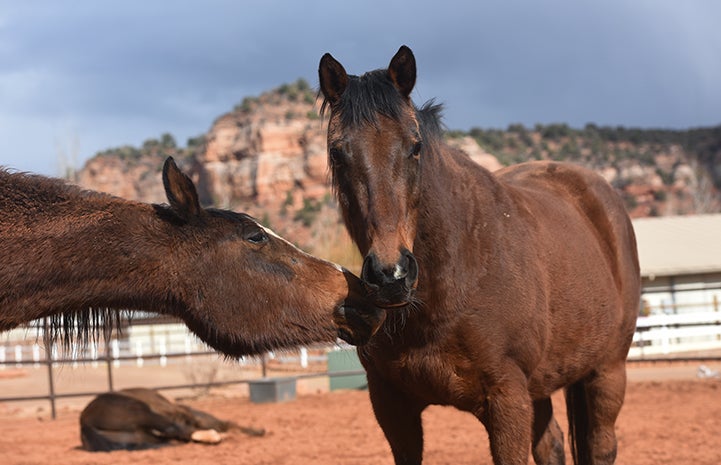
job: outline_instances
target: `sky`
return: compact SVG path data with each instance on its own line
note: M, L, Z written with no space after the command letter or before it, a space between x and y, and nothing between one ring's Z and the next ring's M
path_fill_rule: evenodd
M721 2L714 0L498 0L334 1L316 0L194 1L0 0L0 167L57 176L68 162L78 168L97 152L122 145L140 146L145 140L170 132L180 144L207 131L215 118L229 111L244 98L302 78L317 88L318 61L328 51L353 75L386 66L401 45L408 45L415 54L419 74L412 97L418 105L432 97L445 105L444 122L449 129L505 128L510 124L565 123L578 128L587 124L680 129L721 124Z

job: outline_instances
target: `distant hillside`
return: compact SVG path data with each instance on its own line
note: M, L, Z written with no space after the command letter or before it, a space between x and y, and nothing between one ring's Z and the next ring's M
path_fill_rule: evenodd
M159 171L166 156L173 155L195 180L203 203L246 211L312 252L344 264L357 260L338 217L327 179L326 127L319 117L315 91L302 79L254 97L247 97L230 112L218 117L207 132L179 146L170 133L146 140L141 147L125 146L100 152L86 163L78 175L78 182L85 187L147 202L165 202ZM474 160L489 169L533 159L566 160L585 165L601 173L622 195L632 216L652 216L715 212L721 211L718 188L721 184L721 126L681 131L598 127L590 124L582 129L573 129L563 123L526 128L518 124L503 130L475 128L467 132L448 131L448 141L468 152Z
M656 216L718 212L721 208L718 189L721 185L721 126L686 130L665 130L616 127L601 127L591 124L582 129L574 129L565 124L538 125L531 129L518 125L510 125L507 130L499 130L475 128L467 132L450 131L449 138L471 136L477 143L505 165L540 159L567 161L582 164L599 172L621 193L632 216Z

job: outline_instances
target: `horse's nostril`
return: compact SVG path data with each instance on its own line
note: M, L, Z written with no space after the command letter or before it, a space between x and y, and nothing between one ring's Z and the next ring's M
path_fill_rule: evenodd
M414 256L411 252L406 249L402 250L401 263L403 263L405 272L404 272L402 277L405 278L406 283L410 288L416 283L418 276L418 265L416 260Z
M371 253L366 256L363 263L361 274L361 279L368 284L378 286L382 286L404 281L406 286L410 287L414 286L418 276L418 268L416 260L412 253L408 250L404 249L398 262L394 266L384 268L375 255Z
M417 262L414 256L410 255L409 265L408 269L409 269L406 279L411 285L415 285L418 279L419 270Z
M365 282L369 284L381 287L392 283L400 279L405 276L406 272L404 269L399 271L399 265L388 267L384 267L378 259L375 254L371 253L365 257L361 273L361 279ZM402 277L397 277L398 273L402 273Z
M379 271L378 262L374 254L368 254L364 259L361 272L361 279L368 283L377 285L382 283L382 280L378 278Z

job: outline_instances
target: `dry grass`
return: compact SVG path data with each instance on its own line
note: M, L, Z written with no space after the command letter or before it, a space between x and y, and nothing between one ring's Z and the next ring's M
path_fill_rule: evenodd
M311 231L313 242L309 245L308 250L310 253L320 258L342 265L350 271L359 275L362 266L363 258L360 254L357 248L350 238L343 224L339 220L337 214L328 214L328 212L322 212L318 215L318 219L313 225Z

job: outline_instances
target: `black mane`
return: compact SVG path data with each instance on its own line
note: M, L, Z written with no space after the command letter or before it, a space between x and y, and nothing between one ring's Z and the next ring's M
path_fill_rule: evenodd
M431 99L424 103L421 108L416 108L416 115L423 140L427 141L437 141L441 140L445 129L442 119L443 105L439 103L436 103L434 99Z
M347 85L339 101L331 109L340 113L342 124L347 127L367 123L376 124L378 113L396 120L400 118L404 100L389 78L386 70L381 69L367 72L361 76L349 75ZM324 100L321 109L322 116L329 102Z
M346 127L368 124L377 125L379 114L397 121L401 118L403 109L406 104L405 100L396 88L390 78L386 69L378 69L359 76L349 74L347 85L341 96L340 100L334 105L327 99L323 100L320 113L322 117L328 106L340 115L342 125ZM442 136L444 129L442 122L442 104L437 104L432 98L419 108L414 107L424 140L438 139Z

